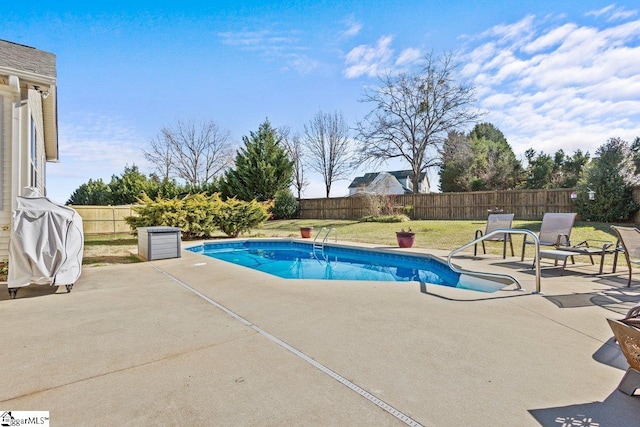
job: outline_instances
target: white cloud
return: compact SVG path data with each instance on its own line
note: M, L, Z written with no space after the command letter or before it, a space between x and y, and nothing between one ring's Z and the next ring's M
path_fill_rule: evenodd
M356 21L353 17L349 17L345 22L347 29L342 32L343 37L351 37L356 36L360 32L362 28L362 24L361 23Z
M623 7L617 7L614 3L601 9L587 12L585 16L592 16L596 17L607 16L607 21L609 22L631 18L638 14L636 10L627 10Z
M108 183L113 175L120 175L126 166L136 165L145 175L153 170L144 158L142 150L147 144L147 138L141 136L137 128L122 118L83 112L79 113L64 113L59 122L59 141L61 157L60 163L50 163L46 164L47 172L47 196L60 203L65 203L73 192L81 185L91 180L101 179Z
M609 138L618 136L629 141L640 134L640 39L640 19L614 23L608 18L621 10L612 6L588 13L595 18L595 24L587 25L553 19L539 19L530 15L513 24L501 24L486 31L477 37L470 37L458 56L462 63L461 76L470 80L475 87L481 108L490 110L483 120L490 121L504 132L517 155L530 148L551 153L561 148L567 153L580 149L592 152ZM635 11L624 11L627 18L636 15Z
M396 66L403 66L413 64L421 58L422 54L420 50L415 48L407 48L402 51L395 62Z
M61 120L59 130L60 150L63 156L61 160L65 165L64 169L52 168L51 175L83 178L87 181L98 176L109 177L115 174L120 174L126 165L138 165L141 169L145 169L146 163L142 151L147 141L137 133L137 130L120 119L87 113L83 114L67 115L68 119Z
M602 15L606 14L613 10L615 8L615 4L611 4L601 9L597 10L590 11L585 14L588 16L593 16L598 17Z
M222 32L217 34L221 39L223 44L234 46L246 51L255 52L260 55L268 61L280 60L283 64L285 69L291 69L295 70L301 74L307 74L321 67L321 63L300 52L309 50L299 40L297 31L272 31L268 30L252 31L245 30L234 32Z
M625 19L630 18L636 15L638 11L628 11L623 9L625 8L620 8L622 9L617 10L609 17L608 21L613 21Z
M500 43L523 43L527 41L534 23L535 16L529 15L517 23L506 25L508 24L499 24L482 33L479 37L481 38L490 37Z
M545 50L554 46L560 43L572 32L576 30L576 24L568 23L552 30L534 40L523 48L524 51L530 54Z
M347 55L345 61L347 67L344 73L347 78L353 78L365 75L372 77L378 76L390 67L393 50L390 46L393 39L391 36L383 36L378 41L375 46L365 45L360 45L352 49Z

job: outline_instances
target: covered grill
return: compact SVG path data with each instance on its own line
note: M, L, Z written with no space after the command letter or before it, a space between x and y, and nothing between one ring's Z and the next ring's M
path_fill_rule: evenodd
M74 209L57 204L44 197L33 194L23 197L17 197L16 208L13 212L13 225L9 249L8 288L11 298L15 298L18 288L32 284L56 286L64 285L68 293L81 274L84 240L82 219Z

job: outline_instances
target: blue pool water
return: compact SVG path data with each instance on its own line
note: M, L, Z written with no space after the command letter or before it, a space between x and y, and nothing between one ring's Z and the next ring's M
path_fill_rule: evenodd
M291 241L278 241L249 240L218 243L207 243L187 249L193 252L257 270L283 278L290 279L355 280L374 281L418 281L424 283L476 290L484 292L493 292L504 286L491 282L479 283L451 270L446 264L427 256L415 256L339 246L326 245L324 251L313 248L313 244Z

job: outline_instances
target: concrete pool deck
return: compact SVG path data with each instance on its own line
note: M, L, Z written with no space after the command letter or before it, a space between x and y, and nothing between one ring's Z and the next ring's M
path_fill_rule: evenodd
M466 253L455 261L462 266L514 274L527 290L487 294L406 283L319 281L289 281L184 251L181 258L115 266L86 268L70 294L47 287L32 286L19 290L17 299L10 301L5 285L0 290L3 356L0 366L0 410L49 410L52 425L253 425L394 425L553 426L574 425L631 426L640 424L640 396L627 396L616 389L627 367L605 318L620 318L640 301L640 286L635 278L631 288L626 288L626 271L620 266L617 274L594 275L598 268L586 264L568 265L564 275L543 261L542 295L530 294L535 287L530 263L515 257L483 256L475 258ZM449 252L427 251L445 258Z

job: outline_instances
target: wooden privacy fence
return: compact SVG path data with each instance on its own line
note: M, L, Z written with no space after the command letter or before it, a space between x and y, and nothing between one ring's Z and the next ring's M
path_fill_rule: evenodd
M549 189L547 190L512 190L456 193L437 193L388 196L387 200L396 212L407 212L410 217L417 220L472 219L485 219L489 211L497 208L506 213L514 213L516 219L527 220L540 220L545 212L576 212L576 206L570 195L576 191L572 189ZM304 199L300 201L302 219L358 219L369 214L367 196L352 196L343 198Z
M123 218L134 215L131 205L113 206L89 206L71 205L71 207L76 210L83 220L84 233L88 235L93 234L107 234L128 233L132 231Z
M512 190L458 193L439 193L390 196L386 200L396 212L407 212L407 208L412 207L408 213L412 219L438 220L453 219L467 220L486 219L489 210L497 208L505 213L514 213L516 219L540 221L545 212L576 212L576 206L570 195L576 191L572 189L550 189L546 190ZM300 201L302 219L359 219L369 214L365 195L339 198L304 199ZM125 217L135 215L131 205L115 206L79 206L73 206L83 219L84 230L85 234L129 233L131 230L124 220ZM633 193L634 200L640 204L640 188L636 188ZM640 220L640 211L634 218L635 223Z

